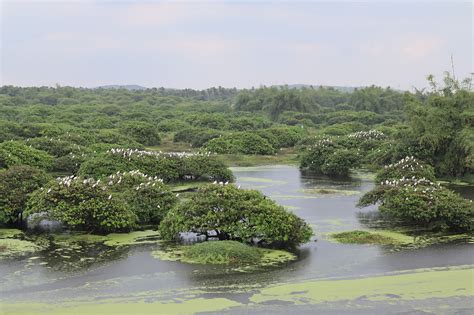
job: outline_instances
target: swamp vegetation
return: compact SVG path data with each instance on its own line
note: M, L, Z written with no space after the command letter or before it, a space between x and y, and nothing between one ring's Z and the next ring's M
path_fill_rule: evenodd
M432 90L412 93L371 86L347 92L325 87L312 88L264 87L248 90L225 89L198 91L78 89L69 87L39 88L0 87L1 130L0 135L0 267L2 284L0 306L1 313L68 313L126 312L136 308L139 313L242 312L266 313L278 309L287 310L348 312L354 305L377 312L394 312L398 306L408 311L427 307L436 312L456 302L453 313L471 308L474 217L473 195L474 143L474 96L466 82L458 82L447 74L441 87L431 77ZM433 285L441 288L435 293L429 290Z

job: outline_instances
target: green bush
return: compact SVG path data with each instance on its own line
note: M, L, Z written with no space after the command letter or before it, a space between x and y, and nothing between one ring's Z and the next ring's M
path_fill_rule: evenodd
M222 131L215 130L211 129L196 128L187 128L177 132L174 136L173 142L182 142L189 143L193 147L198 148L203 146L207 142L212 139L216 138L222 135Z
M81 177L69 176L70 177L59 178L50 182L43 188L37 190L30 194L25 212L26 216L33 213L47 213L48 217L55 220L59 220L72 229L100 232L128 231L136 226L137 217L129 207L119 198L115 198L107 191L107 187L105 183L90 178L86 179Z
M163 238L169 240L176 239L181 232L192 232L209 236L215 236L222 240L234 240L249 243L256 240L267 245L279 245L298 244L308 242L312 234L311 227L300 218L285 209L255 190L243 190L231 185L224 185L212 184L201 188L191 198L179 204L168 213L160 225L160 231Z
M277 149L291 147L295 146L304 136L306 133L305 129L298 127L272 127L274 128L264 129L256 131L256 134L267 140L273 147Z
M303 169L308 169L317 173L330 176L348 176L351 168L358 166L360 158L359 153L354 150L349 150L339 146L332 140L328 138L319 140L316 144L306 147L300 155L300 167Z
M129 122L122 123L120 128L120 132L127 136L131 137L133 140L146 146L155 146L161 144L161 138L155 126L149 123L136 121L127 121Z
M108 144L113 145L116 147L124 147L136 149L142 149L144 145L129 136L122 134L115 130L102 129L94 132L90 134L90 140L89 144Z
M269 142L269 141L265 139L253 132L239 132L241 133L236 133L224 135L218 138L215 138L207 142L204 147L207 150L214 153L223 154L245 154L268 155L275 154L275 150Z
M18 141L8 141L6 142L0 143L0 168L6 168L10 167L14 165L26 165L43 169L51 169L53 161L53 157L44 151L38 150Z
M403 178L387 180L382 182L371 191L365 194L360 200L358 206L362 207L378 203L380 212L400 221L406 224L415 225L437 230L474 231L474 209L472 201L463 198L457 194L432 182L432 181L425 179L403 177Z
M228 128L229 130L238 131L246 131L259 129L266 128L270 127L272 123L269 121L265 119L258 117L238 117L229 120L229 124Z
M42 170L24 165L14 165L8 169L0 170L0 225L9 225L16 224L19 218L19 214L24 210L28 195L45 184L51 178Z
M376 175L375 179L377 183L382 182L388 180L400 179L405 178L413 178L426 179L431 181L435 181L435 176L433 167L422 162L412 156L407 156L396 163L384 166Z
M106 152L98 154L84 162L80 168L78 174L89 177L100 178L119 172L124 172L132 170L139 170L148 175L162 179L166 182L185 180L208 180L229 181L233 179L232 173L218 157L208 154L163 153L159 152L134 150L130 149L111 149Z
M107 180L108 189L113 192L120 198L122 198L127 207L136 215L140 224L158 224L170 209L174 206L177 201L176 195L164 184L162 180L157 178L146 175L138 171L131 171L129 172L119 172L109 176Z
M68 154L73 152L76 153L83 151L84 149L83 147L65 140L61 140L60 138L44 137L40 137L36 138L28 139L27 138L26 143L36 149L44 151L51 155L55 157L60 157Z
M385 141L387 137L383 132L373 129L368 131L359 131L348 135L342 139L343 145L349 148L353 148L360 149L366 151L373 150L371 149L378 148Z
M203 113L187 116L185 120L193 126L197 127L213 129L224 130L228 128L228 123L226 119L222 114L218 113Z
M344 136L351 133L359 131L364 131L369 129L367 126L362 123L358 122L347 122L343 123L335 124L325 127L320 132L323 134L333 136Z
M183 260L195 263L204 264L255 264L259 262L264 254L257 248L234 241L209 241L189 246L183 247Z
M166 132L173 132L185 129L190 127L189 123L183 121L179 119L164 119L157 124L157 128L159 131Z
M37 137L39 138L27 139L26 142L35 148L46 152L54 157L52 171L74 173L79 169L80 165L85 160L86 156L85 151L86 153L85 147L79 145L59 138L43 137Z

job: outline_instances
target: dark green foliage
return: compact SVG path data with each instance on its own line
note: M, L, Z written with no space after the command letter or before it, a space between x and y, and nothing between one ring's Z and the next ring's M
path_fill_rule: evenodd
M52 171L60 172L75 173L79 169L80 165L86 158L86 151L85 147L78 145L67 140L63 140L59 138L45 137L39 137L37 138L27 139L26 143L37 149L45 151L54 157Z
M375 180L377 183L382 181L399 179L404 178L413 178L426 179L431 181L435 180L434 170L431 166L424 163L416 159L412 156L410 157L408 156L393 164L387 165L377 173Z
M128 148L139 149L143 148L143 145L126 135L122 134L115 130L101 129L91 134L89 140L89 144L107 144L112 145L115 147L124 147Z
M156 127L149 123L137 121L129 121L121 125L120 130L123 134L130 137L135 141L144 145L149 146L153 146L161 144L161 138Z
M24 165L15 165L7 169L0 170L0 225L10 225L18 223L19 214L24 210L28 195L48 182L50 178L43 170Z
M347 122L343 123L340 123L331 125L326 127L321 130L321 133L332 136L344 136L349 134L352 133L360 131L365 131L370 130L368 126L362 123L358 122Z
M270 127L272 123L268 120L261 117L255 116L251 116L253 117L238 117L230 119L228 128L229 130L238 131L245 131L266 128Z
M234 241L210 241L183 247L183 254L184 260L196 263L203 264L255 264L259 262L263 256L261 251L258 248Z
M205 113L207 114L197 114L189 116L186 118L187 122L191 124L192 126L204 128L223 130L228 128L228 123L224 116L221 114L209 114Z
M48 217L62 222L72 229L100 232L128 231L136 226L137 217L129 207L119 198L113 198L104 183L93 179L85 179L81 177L70 176L53 180L43 188L36 191L30 194L25 212L26 216L33 213L47 213Z
M53 161L53 157L44 151L33 148L21 142L17 141L8 141L6 142L0 143L0 168L6 168L10 167L14 165L26 165L43 169L51 169Z
M336 111L326 115L326 120L328 125L356 122L369 126L378 123L382 122L383 118L379 115L373 112L367 111Z
M207 142L212 139L216 138L222 135L224 133L221 131L210 129L200 128L196 128L187 128L179 131L174 135L173 142L182 142L189 143L191 147L198 148L203 146Z
M117 172L125 172L131 170L138 170L151 176L162 179L166 182L193 179L207 180L230 181L233 177L231 172L218 157L208 154L158 153L160 152L118 149L112 149L104 153L99 154L89 159L81 165L78 174L85 176L99 178L113 174Z
M388 88L384 89L380 87L372 86L367 88L357 89L350 95L349 105L359 111L371 111L377 113L383 113L389 111L398 110L402 110L404 106L405 102L403 94Z
M263 129L256 131L256 134L267 140L275 149L285 148L289 147L293 147L297 142L301 140L306 133L306 129L299 127L271 127L273 128Z
M474 93L466 90L452 90L448 87L441 90L436 90L429 94L425 99L421 99L412 97L406 111L409 119L409 123L413 131L412 138L421 151L429 152L430 159L435 168L438 175L447 176L457 176L473 172L474 140L472 134L474 134L474 127L470 118L474 107Z
M155 224L159 223L170 209L174 206L177 201L176 195L164 184L162 180L149 176L138 171L132 171L128 172L116 173L107 178L107 188L115 194L113 195L122 199L127 206L137 217L140 224Z
M184 120L176 119L166 119L161 121L157 124L157 128L159 131L166 132L173 132L178 131L178 132L186 128L190 127L189 123L182 121Z
M471 201L463 198L457 194L426 179L410 178L404 178L387 180L378 185L371 191L365 194L360 200L358 205L362 207L378 203L380 212L400 221L405 224L421 226L435 230L474 231L474 207Z
M338 145L335 141L326 138L319 140L314 144L309 146L304 149L300 156L300 167L304 169L308 169L317 173L330 176L347 176L351 168L358 166L360 159L358 152L354 150L346 149Z
M160 231L163 238L170 240L176 239L180 232L193 232L210 236L214 235L223 240L235 240L249 243L256 240L269 245L298 244L308 242L312 234L311 227L301 219L283 208L257 191L253 190L243 190L231 185L221 185L213 184L201 188L191 198L179 204L169 212L160 225Z
M208 151L221 154L247 154L270 155L276 152L275 148L273 148L269 141L253 132L242 132L238 133L234 133L225 135L218 138L212 139L205 144L204 148Z

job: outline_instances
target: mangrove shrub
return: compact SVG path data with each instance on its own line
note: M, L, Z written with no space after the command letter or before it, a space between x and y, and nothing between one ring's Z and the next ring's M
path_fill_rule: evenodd
M189 199L179 204L168 213L160 225L160 229L162 237L169 240L176 239L181 232L192 232L208 236L215 236L222 240L234 240L248 243L255 241L270 245L297 244L308 242L312 234L311 227L303 220L266 197L260 192L253 190L244 190L231 185L211 184L201 188Z
M19 214L24 210L27 199L30 193L43 186L51 178L42 170L24 165L14 165L7 169L0 170L0 225L9 225L17 223L19 219Z

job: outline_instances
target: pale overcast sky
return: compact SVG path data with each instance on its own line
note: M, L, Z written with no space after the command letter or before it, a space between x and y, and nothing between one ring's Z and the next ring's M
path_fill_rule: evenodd
M107 84L137 84L149 87L204 88L213 86L238 87L298 83L318 85L360 86L373 84L403 89L426 86L425 76L430 73L440 76L443 71L451 68L450 55L454 56L456 74L461 77L473 71L473 5L471 1L329 1L258 1L196 1L178 2L142 1L43 1L1 0L1 52L0 85L38 86L55 84L91 87Z

